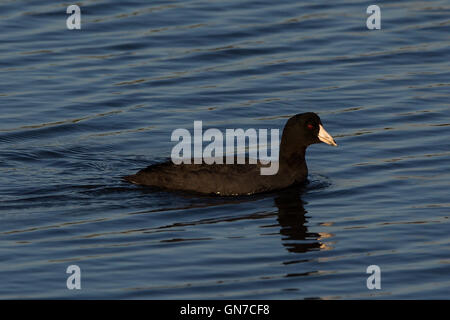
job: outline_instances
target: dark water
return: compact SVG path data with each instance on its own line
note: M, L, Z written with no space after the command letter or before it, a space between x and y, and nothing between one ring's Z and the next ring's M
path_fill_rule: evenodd
M78 1L82 12L82 30L69 31L66 27L66 4L53 1L2 1L0 7L0 298L143 298L158 299L263 298L267 299L430 298L448 299L450 290L450 112L449 104L450 54L450 5L448 1L381 1L381 30L366 30L366 1L166 1ZM153 191L122 182L121 177L171 155L170 133L177 128L192 128L193 120L202 120L205 127L228 128L282 128L288 116L305 111L316 111L340 146L313 145L308 150L309 184L305 189L234 199L200 197ZM76 263L82 271L82 290L66 289L66 267ZM381 270L381 290L368 290L366 267L377 264Z

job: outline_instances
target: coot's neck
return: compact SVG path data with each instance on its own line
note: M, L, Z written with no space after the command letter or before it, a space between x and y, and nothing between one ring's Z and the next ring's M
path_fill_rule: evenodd
M286 141L282 141L280 145L279 162L279 169L280 173L283 173L296 175L297 173L302 175L307 174L307 167L305 159L305 155L307 146L301 146L292 145L288 143L283 143Z

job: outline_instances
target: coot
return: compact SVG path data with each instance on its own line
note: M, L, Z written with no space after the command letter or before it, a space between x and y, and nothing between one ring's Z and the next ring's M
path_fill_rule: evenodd
M305 159L306 148L312 144L323 142L333 146L338 146L333 138L324 128L318 115L310 112L295 115L288 120L283 130L279 153L279 168L277 173L273 175L261 175L260 169L263 165L259 163L255 164L224 164L196 164L175 164L170 161L149 166L133 175L124 177L125 180L135 184L156 187L169 190L187 191L205 194L214 194L223 196L242 195L247 195L281 189L304 182L307 178L308 171Z

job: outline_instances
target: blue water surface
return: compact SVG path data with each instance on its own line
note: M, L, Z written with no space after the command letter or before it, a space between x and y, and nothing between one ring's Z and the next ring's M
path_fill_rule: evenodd
M67 30L67 3L52 1L4 1L0 3L0 246L0 298L129 299L448 299L450 290L450 104L450 3L444 0L422 1L381 1L381 30L367 30L367 1L223 0L144 1L80 0L82 30ZM146 189L123 182L121 178L171 155L170 133L177 128L192 129L194 120L201 120L206 128L280 128L292 114L315 111L340 146L336 149L324 144L311 146L307 153L310 183L302 190L238 198L204 197ZM77 264L82 271L81 290L68 290L66 268ZM368 290L366 268L377 264L381 270L381 290Z

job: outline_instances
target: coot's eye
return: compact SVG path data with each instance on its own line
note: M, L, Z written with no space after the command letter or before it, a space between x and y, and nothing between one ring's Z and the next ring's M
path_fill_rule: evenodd
M315 127L311 124L307 124L307 128L309 129L313 129Z

